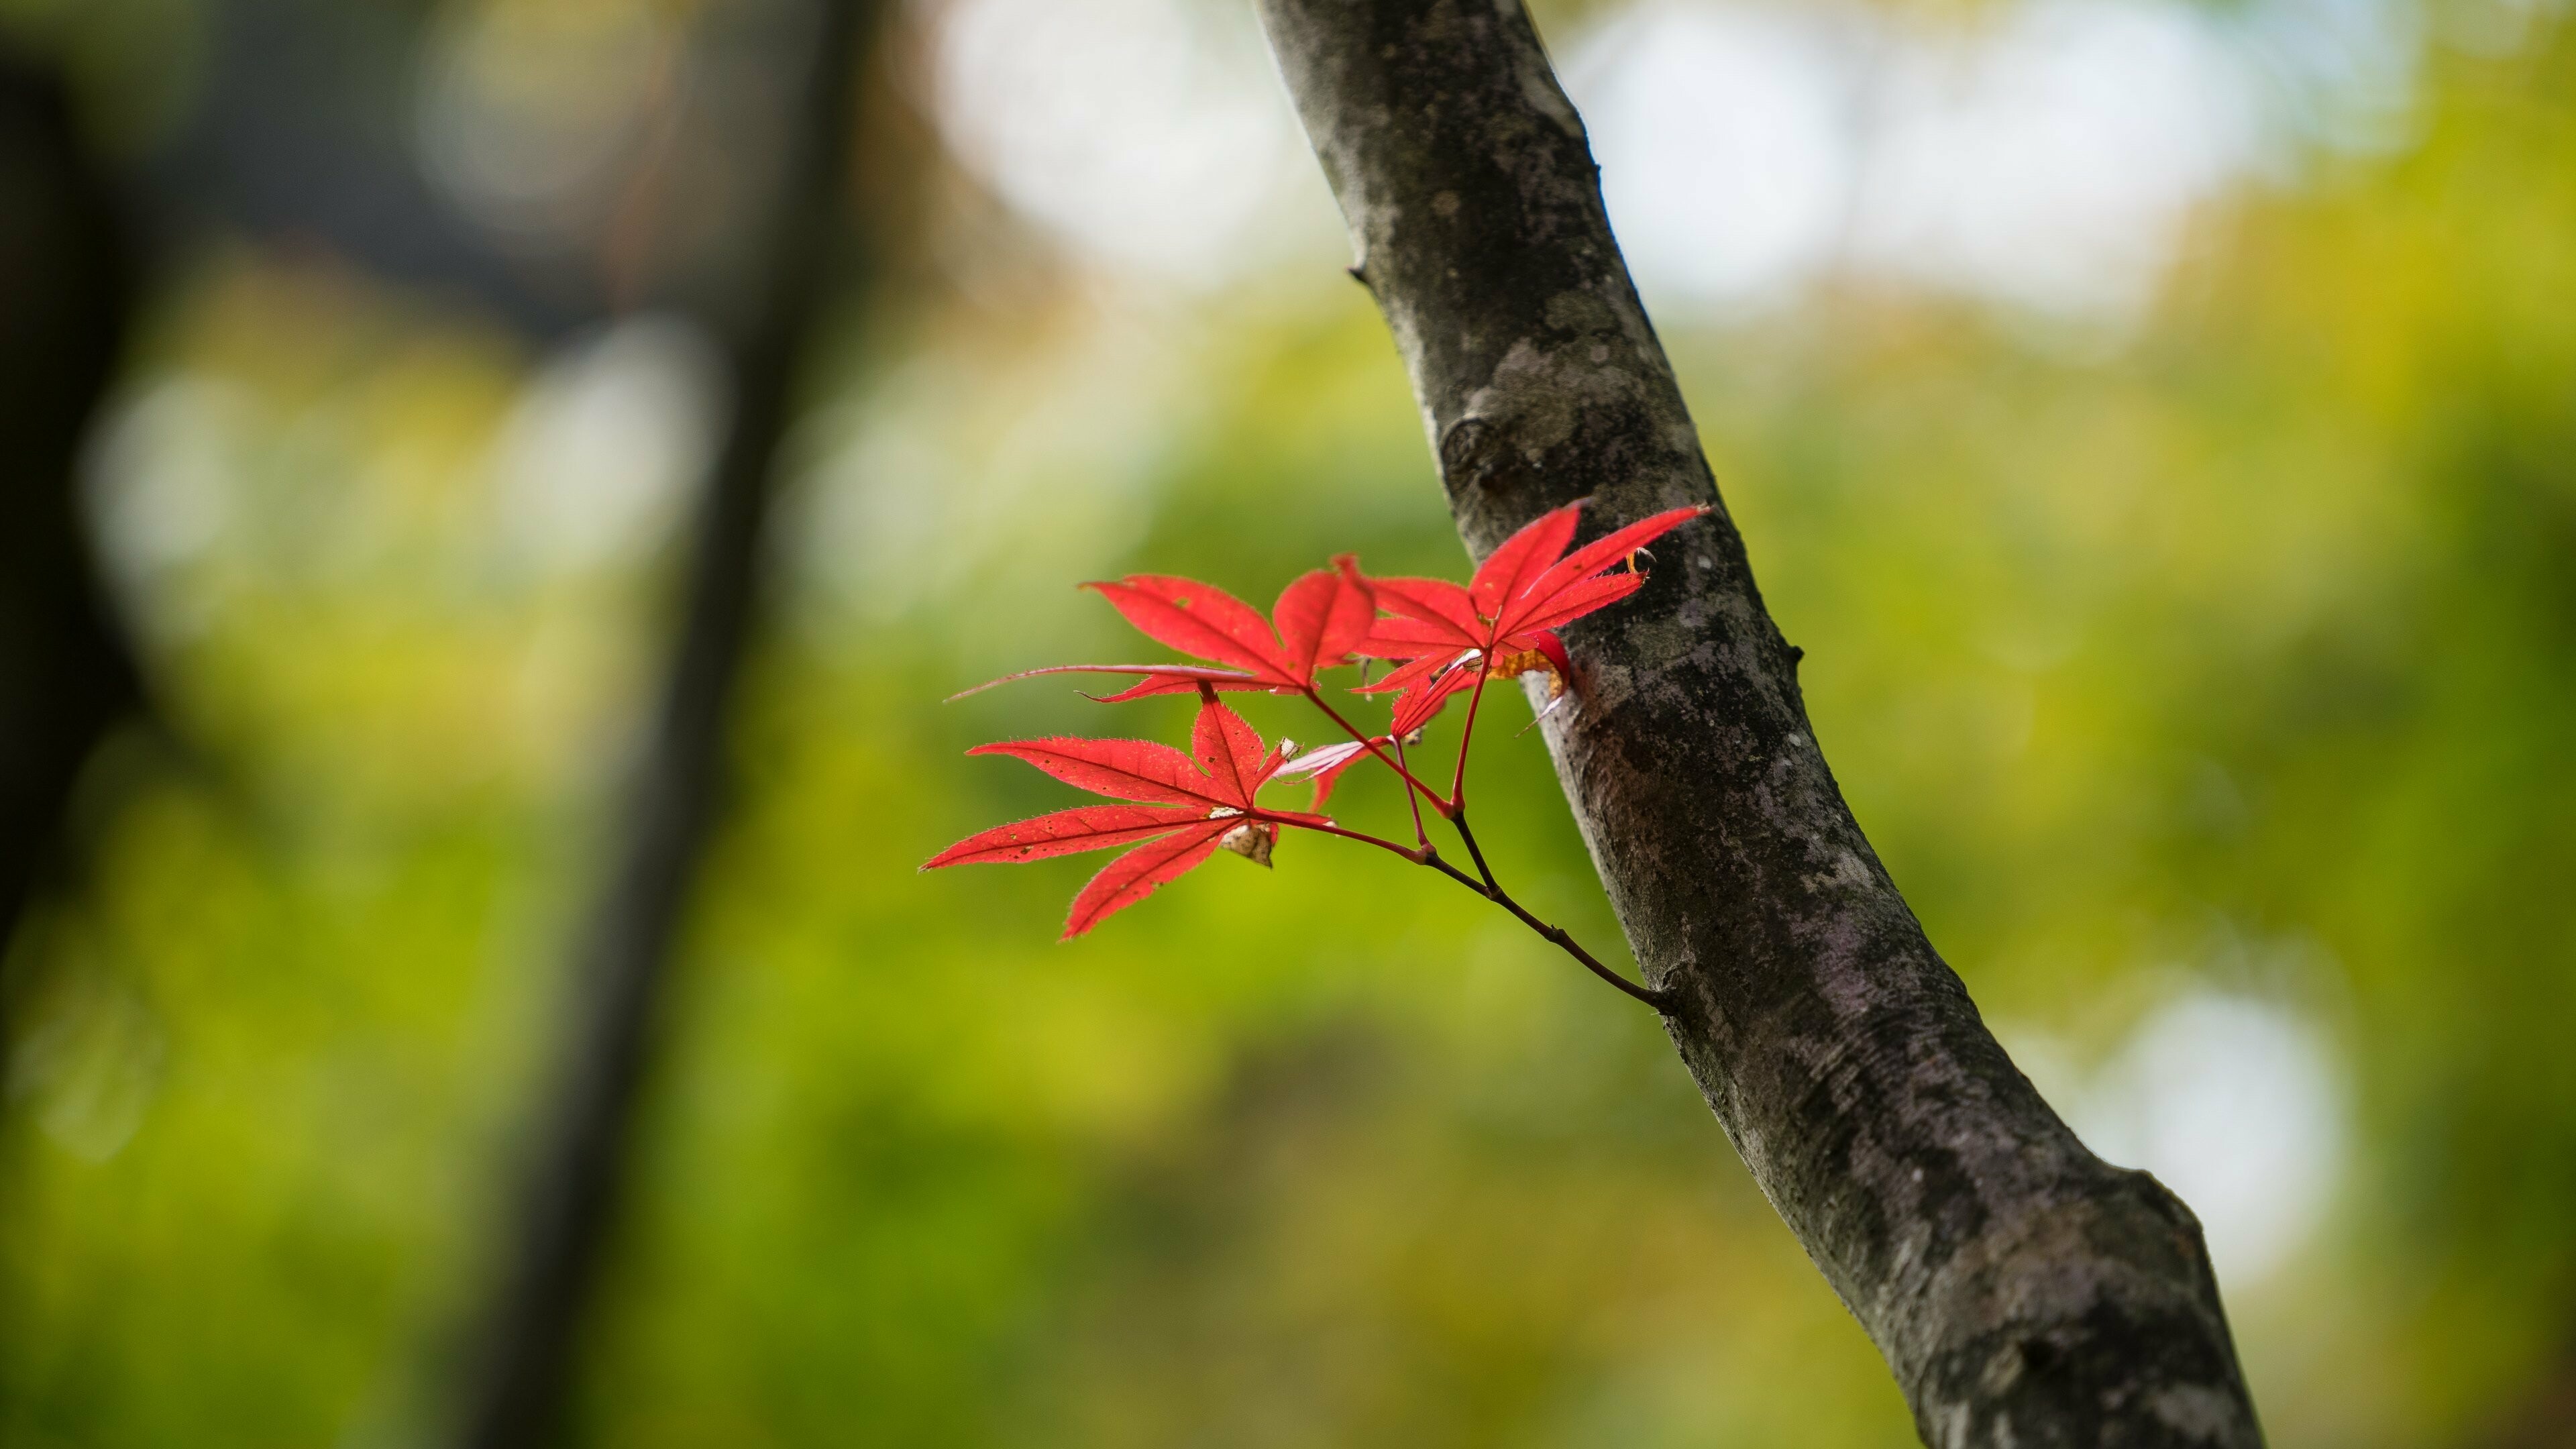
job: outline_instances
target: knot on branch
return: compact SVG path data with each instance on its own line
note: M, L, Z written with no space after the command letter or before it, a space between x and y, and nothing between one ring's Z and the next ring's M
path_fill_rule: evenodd
M1511 428L1481 416L1467 416L1450 425L1440 437L1439 454L1443 484L1455 508L1487 515L1483 520L1497 536L1512 531L1512 527L1542 500L1537 472L1511 440Z

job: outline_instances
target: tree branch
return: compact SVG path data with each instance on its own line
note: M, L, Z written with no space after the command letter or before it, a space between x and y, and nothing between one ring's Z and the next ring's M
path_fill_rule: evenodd
M1681 1055L1756 1179L1890 1363L1929 1445L2252 1446L2261 1440L2195 1218L2150 1176L2105 1165L2080 1145L1998 1047L1861 834L1812 738L1789 648L1764 610L1740 537L1723 510L1672 535L1654 580L1626 606L1566 630L1587 703L1545 730L1569 801ZM1613 243L1582 125L1560 90L1519 0L1259 0L1282 71L1348 222L1359 264L1405 359L1462 536L1478 558L1544 510L1589 495L1591 533L1669 506L1717 503L1714 483L1671 371Z
M0 952L4 952L23 907L66 863L72 790L86 759L112 728L145 704L140 675L106 594L76 507L78 452L119 362L139 280L127 228L111 198L109 182L76 133L69 94L58 74L0 39Z
M665 977L698 863L722 809L726 718L756 621L760 549L780 444L791 421L795 377L828 299L861 47L876 17L873 0L815 0L799 8L814 24L791 158L762 251L754 312L725 339L735 381L733 416L696 519L683 622L663 686L651 742L633 783L621 854L583 940L563 1073L538 1139L502 1282L475 1353L455 1442L466 1449L516 1449L553 1442L578 1330L612 1225Z

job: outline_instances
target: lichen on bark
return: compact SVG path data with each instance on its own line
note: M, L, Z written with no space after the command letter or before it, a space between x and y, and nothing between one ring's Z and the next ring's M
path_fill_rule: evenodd
M1642 970L1677 1000L1665 1021L1683 1061L1763 1190L1886 1357L1929 1445L2252 1446L2261 1441L2195 1218L2151 1177L2104 1164L2079 1143L1997 1045L1860 832L1816 743L1796 680L1798 656L1770 620L1673 375L1611 237L1585 135L1518 0L1259 0L1275 55L1349 225L1359 278L1376 297L1407 366L1462 539L1477 558L1543 511L1587 496L1590 536L1666 507L1707 503L1717 511L1659 544L1653 581L1626 607L1567 629L1584 705L1550 718L1546 734L1564 789Z

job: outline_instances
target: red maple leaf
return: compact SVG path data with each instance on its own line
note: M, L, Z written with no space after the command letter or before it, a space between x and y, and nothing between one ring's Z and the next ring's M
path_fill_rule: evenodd
M1347 741L1313 749L1295 757L1279 770L1277 778L1311 776L1315 786L1313 809L1322 811L1341 775L1375 748L1381 748L1393 743L1389 735L1370 739Z
M1090 585L1145 635L1206 663L1060 665L1016 673L966 692L1043 674L1100 673L1140 676L1137 682L1102 698L1105 703L1173 693L1255 691L1314 694L1318 672L1365 656L1395 660L1399 667L1360 691L1397 693L1389 735L1370 738L1353 729L1355 750L1333 745L1291 771L1315 776L1318 809L1348 766L1421 728L1455 695L1489 679L1544 672L1553 698L1564 696L1572 675L1570 658L1555 628L1629 596L1646 581L1633 558L1647 543L1708 510L1694 507L1667 510L1569 553L1583 506L1579 500L1536 519L1493 551L1466 586L1435 578L1366 578L1348 553L1290 583L1269 618L1221 588L1178 576L1140 574ZM1409 788L1430 789L1407 775Z
M1429 579L1367 579L1349 554L1290 583L1269 618L1215 586L1175 576L1140 574L1091 586L1147 636L1204 663L1058 666L1015 674L1100 673L1140 676L1108 701L1194 691L1201 699L1188 752L1143 740L1058 737L984 745L968 753L1008 755L1115 803L1076 807L978 833L933 856L924 869L974 862L1023 862L1096 849L1126 848L1076 895L1062 936L1075 938L1226 848L1268 866L1282 827L1300 827L1371 845L1432 870L1505 910L1618 990L1663 1012L1672 1010L1673 994L1625 978L1514 900L1494 873L1468 824L1465 776L1477 712L1471 703L1446 793L1422 781L1404 757L1408 739L1451 695L1487 680L1543 670L1560 696L1573 671L1555 628L1631 595L1646 582L1635 558L1647 542L1712 509L1671 509L1572 550L1581 504L1555 509L1503 542L1464 585ZM1311 777L1319 812L1344 772L1362 758L1378 759L1405 784L1414 845L1341 827L1325 815L1264 808L1257 793L1281 776ZM1288 740L1267 750L1257 732L1219 699L1220 690L1301 694L1350 739L1300 754ZM1346 719L1317 689L1319 671L1367 658L1394 659L1398 667L1365 691L1397 691L1391 733L1371 735ZM1425 826L1425 804L1459 835L1475 874L1441 856Z
M1333 568L1308 571L1285 588L1268 620L1249 605L1213 585L1175 576L1134 574L1117 581L1084 585L1108 599L1127 621L1158 642L1221 667L1168 664L1062 665L1024 671L982 684L956 697L1024 678L1057 673L1102 673L1144 676L1141 682L1103 698L1103 703L1198 690L1203 684L1220 690L1298 693L1312 690L1319 670L1348 663L1377 623L1377 607L1352 555L1337 556Z
M1494 549L1465 586L1434 578L1370 578L1365 581L1377 603L1394 617L1380 619L1354 653L1403 662L1385 677L1360 687L1361 692L1398 691L1392 730L1399 737L1422 727L1450 697L1484 678L1502 678L1543 671L1549 675L1551 695L1562 695L1571 677L1570 659L1554 629L1632 595L1647 580L1632 558L1652 540L1711 510L1701 506L1666 510L1569 553L1583 500L1542 515ZM1611 572L1625 560L1631 567Z
M1077 807L976 833L934 856L923 869L970 863L1016 863L1123 845L1137 846L1102 869L1075 897L1062 940L1080 935L1226 848L1267 865L1281 825L1330 829L1332 822L1321 815L1262 808L1255 796L1288 762L1285 750L1266 750L1256 730L1216 698L1210 684L1194 725L1190 752L1142 740L1057 737L983 745L968 754L1012 756L1081 789L1129 803Z

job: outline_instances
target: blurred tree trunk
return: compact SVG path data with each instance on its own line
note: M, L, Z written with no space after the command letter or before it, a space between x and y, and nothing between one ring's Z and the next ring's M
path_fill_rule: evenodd
M647 749L634 778L617 863L590 922L578 962L559 1080L537 1137L505 1275L477 1344L458 1442L479 1449L515 1449L551 1441L561 1416L579 1328L615 1218L640 1090L656 1036L656 1010L700 858L722 810L728 708L755 628L760 553L780 441L791 422L795 376L831 294L859 72L877 8L870 0L813 0L802 97L748 317L724 339L734 383L733 414L696 523L684 614Z
M2488 1449L2563 1449L2576 1435L2576 1333L2564 1338L2541 1366L2538 1376L2479 1441Z
M1723 510L1658 545L1655 578L1630 607L1568 629L1584 704L1547 727L1562 783L1642 968L1678 998L1666 1029L1755 1178L1889 1362L1933 1446L2252 1446L2261 1440L2195 1217L2147 1174L2108 1166L2083 1148L1998 1047L1858 829L1813 739L1790 647L1765 612L1740 537ZM1589 495L1588 534L1676 505L1720 502L1682 397L1612 239L1586 137L1518 0L1259 0L1271 43L1348 223L1359 265L1406 361L1461 535L1478 557L1543 511Z
M49 70L0 46L0 949L4 949L27 900L60 857L73 783L96 743L142 701L138 677L101 585L77 508L78 459L85 436L122 353L134 288L127 239L105 183L82 147L61 81Z

